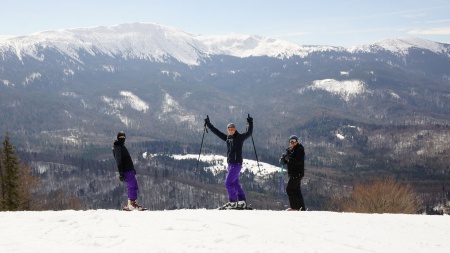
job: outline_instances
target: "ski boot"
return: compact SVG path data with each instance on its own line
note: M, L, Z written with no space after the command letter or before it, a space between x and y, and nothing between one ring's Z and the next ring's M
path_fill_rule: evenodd
M237 208L235 209L243 210L247 209L247 204L245 200L241 200L237 202Z
M129 198L128 203L129 204L124 205L123 210L128 211L144 211L148 209L144 208L141 206L137 204L136 200L130 200Z

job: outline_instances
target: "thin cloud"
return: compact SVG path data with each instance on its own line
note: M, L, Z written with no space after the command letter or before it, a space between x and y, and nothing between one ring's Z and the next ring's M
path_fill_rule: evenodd
M421 21L411 22L414 24L435 24L450 23L450 19L443 19L439 20L435 20Z
M409 34L413 34L430 35L450 35L450 27L440 27L438 28L422 29L412 30L407 33Z
M442 20L434 20L423 22L426 23L433 24L442 23L446 23L450 22L450 19L444 19Z
M401 17L409 18L413 18L413 19L415 18L424 17L428 15L426 14L405 14L400 16L403 16Z
M287 37L298 36L302 36L308 34L305 32L289 32L291 33L287 33L275 35L278 37Z
M274 34L266 35L273 38L283 39L286 40L290 40L295 38L302 37L309 35L309 33L305 32L285 32L287 33Z
M351 20L354 19L364 19L377 18L389 16L401 16L407 18L417 18L427 16L430 14L425 13L432 10L441 9L445 9L450 7L450 5L446 4L446 5L437 6L433 6L425 8L415 9L409 9L397 11L385 12L368 15L353 17L347 18Z

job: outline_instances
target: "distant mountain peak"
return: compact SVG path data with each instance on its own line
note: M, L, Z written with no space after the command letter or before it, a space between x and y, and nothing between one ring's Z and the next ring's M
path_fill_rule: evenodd
M364 51L368 52L376 50L384 50L403 55L407 54L410 49L413 48L430 50L431 51L438 54L449 54L450 52L449 47L446 47L445 44L440 43L424 39L413 37L404 37L402 38L390 38L379 41L372 44L367 45L363 45L349 48L349 51L353 52L358 51Z

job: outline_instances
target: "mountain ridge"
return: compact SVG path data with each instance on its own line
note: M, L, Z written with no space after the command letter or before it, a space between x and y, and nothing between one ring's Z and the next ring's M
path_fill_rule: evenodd
M176 28L149 23L132 23L110 26L100 26L84 28L77 28L38 32L30 35L0 38L0 53L4 59L6 51L13 51L21 61L23 56L29 55L38 60L44 60L38 52L40 48L54 48L76 60L80 60L79 50L83 50L94 56L100 52L114 58L119 54L124 58L148 59L160 62L166 61L166 57L172 57L183 63L190 65L199 65L202 60L210 55L229 55L241 58L255 56L263 56L274 57L282 59L297 56L303 58L313 52L330 51L341 51L353 52L357 51L370 52L374 50L384 49L403 55L412 47L438 52L445 53L450 57L450 45L416 38L387 39L371 44L346 48L330 46L310 46L300 45L292 42L255 35L236 35L238 34L215 36L194 34L186 32Z

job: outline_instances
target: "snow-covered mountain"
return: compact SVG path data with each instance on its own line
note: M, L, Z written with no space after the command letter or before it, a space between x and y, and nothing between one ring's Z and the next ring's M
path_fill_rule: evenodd
M244 59L259 57L266 57L283 60L295 58L294 63L308 66L319 57L326 61L348 61L352 62L373 60L384 62L391 65L411 68L418 64L427 64L423 60L409 59L411 54L422 54L426 57L437 57L446 63L450 60L450 45L417 38L386 39L372 44L347 48L328 46L305 46L286 41L254 35L234 35L214 36L193 34L178 29L157 24L145 23L134 23L111 26L104 26L46 31L23 36L0 36L0 58L2 62L0 70L0 82L7 86L21 85L25 86L40 80L55 79L43 73L49 71L37 66L53 67L62 77L55 78L70 78L88 69L94 69L112 73L120 71L121 67L116 65L121 62L133 60L141 60L146 62L175 64L180 63L192 67L204 66L213 61L213 58L226 56ZM438 62L438 68L431 68L432 72L438 71L439 78L450 80L450 76L445 73L445 64ZM173 72L166 70L159 70L163 73L176 79L182 78L179 72ZM342 68L339 73L348 75L352 69ZM230 70L231 73L237 73L242 70ZM272 77L281 73L273 72ZM331 79L331 75L322 79ZM211 71L210 75L218 74ZM365 70L373 73L372 69ZM12 76L11 71L17 72ZM18 64L23 67L17 69ZM94 60L97 64L91 65Z
M441 54L445 56L450 57L450 46L447 44L440 43L418 38L412 37L404 37L406 38L385 39L378 42L372 43L374 44L356 46L348 48L348 51L353 52L374 52L382 50L388 51L392 53L400 55L404 55L408 54L409 50L412 49L427 50L437 54Z
M407 53L409 48L418 48L449 55L449 45L439 43L416 38L387 39L373 44L353 47L346 49L341 47L325 46L306 46L286 41L254 35L234 35L214 36L193 34L171 27L148 23L133 23L111 26L104 26L39 32L25 36L8 36L0 37L0 55L5 59L9 52L13 52L16 57L21 59L25 56L30 56L38 60L44 61L45 56L40 53L41 49L52 48L82 63L81 52L85 52L93 56L100 54L127 59L144 59L162 62L172 57L180 62L190 65L198 65L205 58L211 55L228 55L238 57L263 56L282 58L288 58L294 56L304 57L313 52L330 51L367 52L382 49L403 55Z
M79 52L84 51L94 56L100 53L113 57L145 59L160 62L166 61L167 57L172 57L181 62L190 65L198 65L202 59L211 55L229 55L238 57L265 56L282 58L296 55L305 56L312 51L331 50L337 50L337 48L317 46L313 47L301 46L290 42L258 36L242 35L214 36L191 34L175 28L156 24L142 23L135 23L112 26L106 26L38 32L27 36L0 38L0 51L4 59L7 52L14 52L15 56L21 59L25 56L30 56L42 61L46 57L38 52L44 48L53 48L77 61L81 61Z
M93 55L101 53L114 57L149 59L157 61L164 61L167 56L173 57L179 61L191 65L198 65L202 58L208 55L229 55L238 57L265 56L283 58L295 55L305 57L311 52L322 51L341 51L346 50L352 52L362 51L367 52L379 49L384 49L394 53L405 54L411 48L425 49L437 53L450 54L448 45L416 38L387 39L373 44L353 47L347 49L329 46L304 46L289 42L260 36L240 35L214 36L191 34L175 28L155 24L143 23L134 23L111 26L106 26L39 32L26 36L8 37L0 37L0 50L5 58L5 52L13 51L19 59L27 55L43 61L43 56L38 53L40 48L54 48L76 60L80 60L79 51L83 50Z

